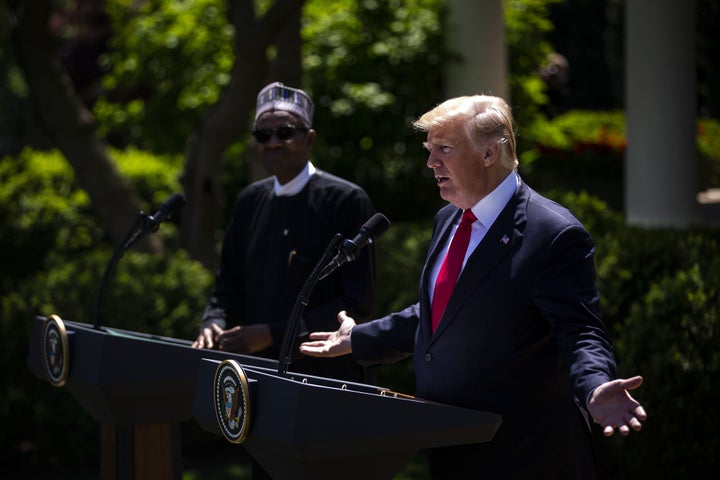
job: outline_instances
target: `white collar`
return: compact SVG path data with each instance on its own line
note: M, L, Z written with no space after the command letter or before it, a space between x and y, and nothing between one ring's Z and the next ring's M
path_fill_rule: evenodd
M505 206L515 193L520 184L520 178L516 171L512 171L498 186L479 202L472 207L472 212L481 223L488 229L489 229Z
M317 170L309 160L302 171L294 178L286 184L282 185L278 182L277 177L274 178L274 192L276 196L291 196L300 192L305 186L311 177Z

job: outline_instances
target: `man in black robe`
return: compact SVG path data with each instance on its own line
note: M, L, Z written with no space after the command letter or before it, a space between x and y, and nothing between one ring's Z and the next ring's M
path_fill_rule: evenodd
M317 132L312 129L313 103L305 92L276 82L265 87L259 92L253 134L257 142L257 152L265 167L273 176L249 185L239 193L222 246L221 259L212 294L203 316L200 333L193 346L197 348L211 348L277 359L287 323L298 294L333 237L339 232L343 238L352 238L374 212L373 205L364 190L357 185L316 168L309 159ZM362 321L370 319L374 297L374 255L371 248L365 248L355 261L344 265L315 286L303 315L303 321L309 332L335 329L338 311L346 310ZM290 366L291 371L352 381L364 381L363 369L347 357L333 362L304 356Z

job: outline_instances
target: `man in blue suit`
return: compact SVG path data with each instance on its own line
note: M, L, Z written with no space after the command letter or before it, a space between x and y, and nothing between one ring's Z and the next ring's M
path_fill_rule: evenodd
M628 392L641 385L642 377L615 380L615 362L612 344L601 318L594 260L594 243L585 228L567 209L539 195L522 181L518 173L513 121L509 106L498 97L478 95L447 100L415 121L416 128L427 133L428 167L433 170L442 198L450 203L436 215L432 239L420 281L420 301L411 307L359 326L342 311L338 316L340 327L336 332L316 332L299 348L307 355L330 357L348 354L365 365L392 362L413 354L418 396L429 400L502 414L503 422L493 440L488 443L433 449L426 455L431 477L452 479L475 478L589 479L598 476L591 431L592 421L600 424L606 436L640 430L647 413Z

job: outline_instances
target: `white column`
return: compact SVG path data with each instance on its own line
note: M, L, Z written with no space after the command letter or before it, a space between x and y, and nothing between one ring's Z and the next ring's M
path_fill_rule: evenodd
M698 187L698 155L696 145L696 115L695 30L695 0L626 0L626 81L627 144L625 174L625 207L627 222L635 225L669 227L685 227L699 221L699 210L696 198Z
M510 103L507 73L508 67L504 17L503 13L502 0L447 0L448 16L446 23L447 46L452 54L459 55L459 59L446 67L445 74L446 94L448 98L462 95L489 94L501 97Z

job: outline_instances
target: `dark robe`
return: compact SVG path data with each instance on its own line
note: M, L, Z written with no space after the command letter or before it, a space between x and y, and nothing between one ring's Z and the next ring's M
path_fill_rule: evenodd
M203 316L203 323L213 321L227 328L239 325L268 323L275 345L254 355L277 359L289 317L297 297L310 274L334 236L339 233L344 238L353 238L374 212L370 198L359 186L318 169L300 192L291 196L276 196L273 191L273 177L249 185L238 195L231 220L225 235L213 293ZM374 300L374 252L369 245L355 261L343 265L315 286L303 315L304 324L309 332L338 330L337 312L344 310L360 323L370 319ZM363 369L349 358L325 359L302 357L289 366L292 371L353 381L363 381Z

